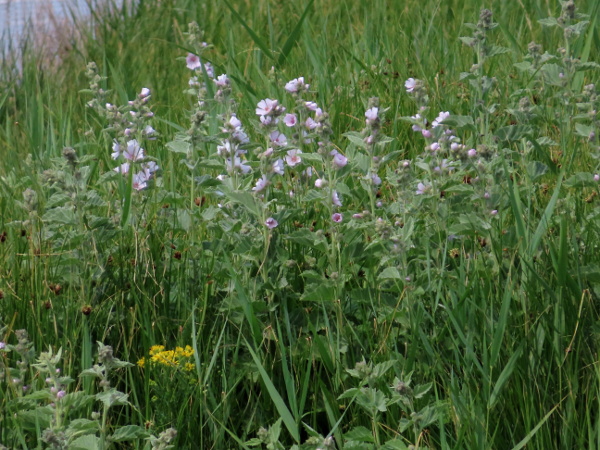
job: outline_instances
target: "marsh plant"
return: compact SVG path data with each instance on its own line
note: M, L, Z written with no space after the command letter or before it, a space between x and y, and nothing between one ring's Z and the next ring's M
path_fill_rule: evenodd
M3 214L0 252L8 262L0 271L0 299L11 326L0 330L2 383L0 443L23 448L106 448L129 444L137 448L430 448L592 448L598 445L598 303L600 275L597 196L600 181L596 33L597 5L584 15L572 1L561 2L557 17L531 21L535 2L525 2L522 24L515 23L515 13L498 4L499 13L464 2L476 23L432 25L410 8L392 11L384 1L323 5L340 24L352 16L365 32L356 34L352 27L331 28L312 0L245 11L242 2L226 2L222 12L178 0L109 20L99 48L91 41L84 76L88 85L77 94L83 108L75 129L61 140L28 136L43 152L22 159L20 170L0 166ZM117 43L137 26L158 38L137 45L135 54ZM245 43L233 29L216 25L228 20L251 38ZM432 35L441 42L440 62L433 57ZM391 30L385 11L408 31ZM182 26L188 13L209 19ZM1 142L17 139L0 130ZM402 62L398 47L411 52Z

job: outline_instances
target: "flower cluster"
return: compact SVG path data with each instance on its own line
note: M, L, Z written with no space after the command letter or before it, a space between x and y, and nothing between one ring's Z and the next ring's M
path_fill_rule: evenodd
M194 356L194 351L191 346L177 347L173 350L166 350L164 345L155 345L150 348L149 353L149 358L147 359L143 357L137 361L137 364L141 369L149 366L166 366L175 368L179 368L185 371L189 372L193 370L195 366L190 360Z

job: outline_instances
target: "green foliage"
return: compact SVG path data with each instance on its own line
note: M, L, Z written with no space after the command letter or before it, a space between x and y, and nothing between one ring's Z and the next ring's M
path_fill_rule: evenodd
M20 71L3 62L0 72L0 148L5 149L0 166L0 304L6 324L0 331L0 444L16 448L322 448L598 448L599 236L598 186L600 181L597 2L562 2L554 17L546 18L550 6L537 1L505 2L480 12L478 2L301 1L267 2L160 0L94 14L94 27L76 21L80 37L54 68L31 47L22 46ZM165 349L184 349L185 361Z

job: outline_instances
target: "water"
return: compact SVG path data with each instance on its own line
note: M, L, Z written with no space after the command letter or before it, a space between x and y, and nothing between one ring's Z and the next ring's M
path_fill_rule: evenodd
M0 0L0 38L7 42L9 38L16 41L28 27L29 24L33 24L37 28L41 27L42 29L50 27L54 24L63 22L74 14L79 17L84 17L90 13L88 3L84 0Z

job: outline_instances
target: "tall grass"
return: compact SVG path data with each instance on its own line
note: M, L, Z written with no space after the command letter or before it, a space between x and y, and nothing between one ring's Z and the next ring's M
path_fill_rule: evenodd
M107 447L128 441L132 448L169 448L156 435L172 427L178 431L175 448L536 448L596 448L599 444L598 298L597 149L596 88L585 87L597 82L598 2L577 2L578 11L590 15L580 35L565 41L562 26L544 26L539 20L566 14L558 2L533 0L492 4L495 26L486 33L487 55L466 44L481 16L479 1L416 2L307 0L302 2L149 0L73 22L77 34L58 66L49 66L42 47L21 45L18 70L5 58L0 70L0 315L0 341L13 345L0 350L0 443L13 448L45 448L44 428L66 432L69 445ZM146 190L132 191L133 177L116 174L110 153L114 138L122 138L103 105L87 106L100 91L89 88L85 65L96 62L100 88L107 92L105 101L124 108L147 87L157 139L142 141L147 155L161 167ZM325 151L296 138L304 162L271 181L262 195L252 189L267 165L268 128L261 126L254 109L262 99L278 99L291 113L310 114L298 99L316 102L326 113ZM63 428L47 417L63 404L43 381L49 363L32 365L20 376L16 330L25 329L36 352L63 349L58 367L75 380L69 387ZM253 168L251 174L228 173L216 150L227 134L221 130L234 111L251 141L245 158ZM230 101L214 101L216 86L201 69L195 75L207 82L205 103L199 106L197 92L190 92L186 55L202 51L201 59L231 79ZM412 117L419 112L432 121L440 110L452 112L438 129L453 129L463 148L443 157L430 149L443 135ZM106 385L78 375L95 363L108 371L88 373L130 397L108 404ZM193 354L173 360L168 352L152 361L151 347L158 345L167 351L190 346ZM286 82L303 75L311 89L299 97L285 91ZM196 48L188 24L196 21L209 48ZM553 55L533 65L532 40ZM134 365L110 363L98 342L111 346L115 356ZM348 165L333 165L330 149L348 157ZM407 78L421 80L416 92L406 93ZM589 64L569 73L570 57ZM410 128L419 124L438 135L428 137ZM377 119L365 121L365 110L378 106ZM194 112L204 114L196 129L189 124ZM332 190L341 195L343 207L332 204ZM382 140L372 146L364 139L375 134ZM316 173L311 179L301 174L309 165ZM316 177L328 181L324 188L315 188ZM264 225L268 217L279 222L274 229ZM65 425L86 417L92 424Z

